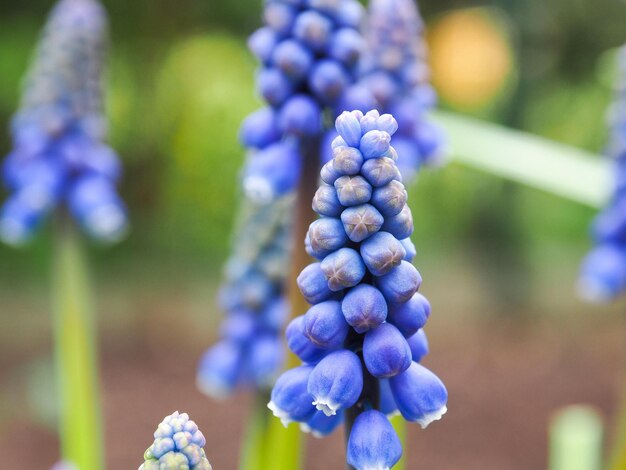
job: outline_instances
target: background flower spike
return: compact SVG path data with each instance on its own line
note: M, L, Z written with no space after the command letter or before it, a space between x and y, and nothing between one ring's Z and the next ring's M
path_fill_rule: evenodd
M60 0L50 13L26 81L20 107L12 121L13 149L4 162L2 169L3 180L11 195L0 212L0 238L9 244L19 245L29 240L46 217L60 206L65 207L88 235L100 241L111 242L119 240L125 233L127 226L126 208L116 191L115 187L121 175L121 167L115 152L105 144L107 128L103 107L103 70L107 36L107 16L102 6L97 0Z

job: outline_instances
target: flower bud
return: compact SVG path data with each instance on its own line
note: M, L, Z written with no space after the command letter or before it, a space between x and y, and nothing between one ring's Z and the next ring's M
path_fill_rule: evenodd
M395 216L386 218L381 229L390 233L399 240L407 238L412 234L414 229L412 213L408 205L405 205L403 209Z
M281 71L292 80L298 81L304 78L309 73L314 61L314 57L309 50L297 41L292 39L286 39L279 43L276 47L273 54L272 59L273 64Z
M399 266L406 254L403 246L394 236L386 232L378 232L367 239L363 241L360 248L360 252L364 262L370 272L376 276L381 276L390 272L394 267Z
M430 423L441 418L447 410L447 391L444 385L436 375L416 362L412 362L411 366L404 372L390 379L391 388L398 408L404 418L409 421L418 422L422 428L426 428Z
M392 417L399 414L390 386L388 379L378 379L379 387L379 411L388 417Z
M322 359L329 351L316 346L304 333L304 315L297 317L288 324L285 334L287 340L287 344L290 350L300 358L304 363L315 363Z
M209 396L217 398L224 398L230 394L236 386L239 379L239 372L241 368L242 354L240 347L234 343L226 340L216 344L204 353L200 360L197 372L196 383L200 391Z
M381 214L385 217L391 217L397 215L406 205L408 196L403 184L397 181L393 180L386 185L376 188L372 194L371 204L378 209Z
M243 145L254 148L263 148L275 142L280 139L279 131L277 125L275 111L269 107L265 107L249 115L243 122L240 132L240 139Z
M364 333L371 329L376 327L386 320L387 312L387 304L383 296L377 288L367 284L361 284L348 291L342 302L342 311L347 323L354 328L357 333Z
M401 261L400 265L394 268L388 273L376 279L376 285L383 294L388 302L393 303L400 303L407 302L418 290L422 280L420 274L414 266L405 261Z
M332 251L336 250L344 246L347 241L347 237L340 219L328 217L323 217L310 224L309 231L311 247L315 252Z
M389 150L391 137L387 132L376 130L371 130L363 135L360 142L360 149L365 159L379 158L385 154Z
M363 204L370 201L372 193L372 188L364 178L360 176L342 176L335 181L334 185L337 192L337 197L342 205L348 207ZM339 166L335 164L335 169Z
M350 147L358 147L361 140L362 134L359 120L356 115L345 110L336 120L335 124L338 133Z
M277 69L273 68L265 68L258 73L257 80L257 86L260 94L271 106L280 106L287 98L293 94L293 85L289 78L284 73Z
M346 233L349 239L356 243L363 241L371 235L379 231L384 224L384 218L376 208L369 204L363 204L345 209L341 215L341 220Z
M340 347L346 339L349 329L341 309L341 305L338 301L330 300L315 305L311 307L304 316L304 334L308 338L317 346L326 349L332 349Z
M336 147L333 153L334 168L339 172L345 175L354 175L358 174L363 164L364 159L360 151L352 147Z
M404 258L405 261L412 262L416 255L417 254L415 245L414 244L409 237L404 239L400 240L400 242L404 248L406 252L406 254Z
M278 124L282 132L287 135L304 136L317 135L321 129L321 110L318 104L311 98L305 95L295 95L286 101L279 113L278 120Z
M359 470L381 469L387 470L394 466L400 459L402 455L402 444L391 424L384 414L376 410L369 410L358 415L353 425L347 445L347 461L350 465Z
M333 295L333 292L329 289L328 284L320 263L312 263L303 269L297 279L298 286L302 294L309 304L316 304L326 300Z
M324 184L320 186L316 192L312 202L312 207L314 211L320 215L328 217L339 217L343 209L343 208L337 196L334 186Z
M414 362L420 362L422 358L426 356L429 352L429 346L428 342L427 337L423 329L421 329L412 336L407 339L407 343L408 342L411 349L412 357Z
M248 40L248 46L251 51L257 58L260 61L264 64L268 64L270 62L273 51L278 41L278 36L272 28L268 27L262 27L253 33Z
M425 325L430 315L431 307L427 299L421 294L416 292L406 303L390 304L389 311L388 321L397 327L404 336L408 338L414 334Z
M336 180L341 176L343 176L343 174L334 168L334 162L331 160L324 164L320 172L320 176L323 182L329 185L333 185Z
M326 17L318 12L313 10L301 12L297 17L294 25L293 32L294 36L300 40L309 47L315 51L322 51L328 44L333 26L332 22Z
M275 417L279 418L285 427L292 421L304 422L310 419L315 413L315 408L311 403L312 399L307 390L308 383L313 367L308 365L304 365L289 370L283 373L276 381L271 393L271 400L268 404L268 408L272 411Z
M285 354L281 338L275 334L265 333L255 338L250 344L245 363L247 375L252 382L257 387L265 387L272 386L275 378L275 374L280 370L285 358Z
M320 100L327 103L331 103L335 102L349 85L351 81L351 79L347 72L340 64L333 60L321 60L314 66L309 78L309 85L311 89Z
M365 265L359 253L350 248L342 248L330 254L322 261L321 266L328 281L328 285L331 290L336 292L346 288L356 286L363 278L366 271Z
M368 370L374 377L381 378L385 378L392 377L404 371L411 365L412 357L410 348L407 342L398 329L390 323L384 323L379 326L367 332L364 339L363 348L363 359Z
M341 409L348 408L354 405L361 394L363 386L363 373L360 360L354 352L347 350L338 350L330 353L316 365L310 375L307 390L313 398L313 405L328 416L334 415Z
M292 27L296 14L296 9L292 6L285 3L277 2L268 2L265 7L264 12L264 20L266 24L278 33L284 35L288 34Z
M391 181L400 177L399 172L397 167L393 160L385 157L386 158L378 158L365 161L361 169L361 173L373 187L378 187L386 185Z
M355 30L351 28L342 28L337 31L330 40L329 51L329 55L335 59L346 65L352 65L356 64L365 46L362 36ZM355 147L360 142L355 142Z

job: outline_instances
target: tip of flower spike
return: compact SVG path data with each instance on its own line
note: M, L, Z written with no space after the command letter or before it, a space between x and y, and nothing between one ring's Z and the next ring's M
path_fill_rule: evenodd
M92 213L88 215L84 221L84 225L91 235L106 243L114 243L123 239L127 233L128 229L127 220L123 210L116 204L109 204L99 208Z
M422 429L424 429L433 422L441 419L447 411L447 406L444 405L443 407L433 412L426 414L421 418L417 420L417 424L418 423Z
M287 427L292 421L290 418L288 413L279 407L271 400L267 405L267 406L272 412L274 416L280 420L284 427Z

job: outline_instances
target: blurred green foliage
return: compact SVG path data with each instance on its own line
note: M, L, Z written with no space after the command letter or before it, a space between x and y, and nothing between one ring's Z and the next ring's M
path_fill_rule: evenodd
M137 259L150 256L217 269L226 257L238 195L238 171L245 157L237 141L238 126L247 113L261 105L253 90L255 63L245 47L245 36L260 23L261 0L217 1L105 0L112 21L112 51L110 61L108 107L111 120L111 141L122 157L127 171L121 189L131 211L133 230L129 239L113 251L96 255L104 261L123 263L130 253ZM604 138L604 112L611 95L609 84L598 71L599 58L609 49L625 41L624 24L626 4L612 0L588 2L581 0L502 0L491 2L422 0L419 4L428 21L451 8L480 5L498 7L506 21L516 57L518 85L502 96L486 118L504 122L512 109L518 117L509 124L598 152ZM411 194L416 221L416 237L449 245L462 243L475 223L475 208L504 202L502 182L469 170L453 167L424 172ZM518 239L540 258L548 245L573 246L582 255L592 211L553 197L523 189L516 198L514 206L499 209L500 217L517 216ZM0 3L0 129L5 129L19 99L20 82L51 1L35 0ZM14 251L0 246L0 282L23 272L46 272L48 247L44 230L31 251ZM0 135L0 153L5 154L11 146L4 130ZM489 239L489 229L479 233Z

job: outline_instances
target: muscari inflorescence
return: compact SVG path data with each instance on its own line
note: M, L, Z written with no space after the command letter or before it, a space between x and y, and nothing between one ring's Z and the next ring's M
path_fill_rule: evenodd
M263 206L245 199L242 217L233 246L233 252L226 266L226 280L220 292L220 302L227 315L221 327L220 341L206 352L200 360L197 376L197 384L204 393L217 398L228 396L237 387L270 388L283 362L284 354L280 333L289 314L288 302L285 297L285 285L292 243L292 223L290 218L293 207L293 197L285 197Z
M107 18L103 7L95 0L61 0L51 12L32 66L27 78L21 105L13 120L11 128L14 146L3 165L3 179L11 194L0 213L0 237L8 243L19 244L28 240L45 216L62 203L90 236L105 241L117 240L123 233L126 226L125 208L114 188L122 172L116 153L103 142L107 132L102 100L103 93L102 72L107 33Z
M145 462L140 466L138 470L212 470L212 467L206 456L203 448L207 441L194 421L190 420L188 414L176 411L161 422L154 433L154 442L146 451L144 455Z
M417 362L427 353L427 342L422 330L430 314L430 304L418 291L422 279L411 263L416 250L409 238L413 230L413 221L401 175L396 164L398 156L390 141L399 126L391 115L371 111L364 115L359 111L343 112L336 121L338 136L332 143L334 158L321 169L322 183L313 200L313 208L321 217L310 225L305 244L308 253L319 261L306 267L298 277L298 285L304 297L312 305L306 314L296 318L288 325L286 333L289 348L304 362L301 366L287 371L276 380L268 406L285 425L292 421L300 422L303 430L325 435L333 431L343 420L346 413L356 414L346 450L348 463L360 470L391 468L402 454L401 444L386 416L399 411L406 420L417 422L425 427L446 412L447 392L442 382L431 372Z
M376 108L382 113L390 113L396 118L399 127L394 139L394 146L401 157L397 163L406 184L410 181L422 165L437 162L442 154L445 141L443 131L427 119L426 114L436 103L436 94L429 82L429 68L427 62L427 46L423 37L424 24L414 0L370 0L367 23L364 33L367 44L360 65L360 80L371 92L376 100Z
M293 190L299 181L304 150L317 147L313 143L321 138L326 117L333 119L343 110L374 106L373 98L367 90L355 85L358 62L365 42L358 30L363 17L363 7L355 0L266 0L264 10L265 26L256 31L249 39L249 47L263 65L257 76L257 89L268 105L250 115L241 126L241 142L250 150L243 176L244 191L258 200L267 201Z
M583 262L579 283L580 292L582 296L592 301L605 301L615 298L626 291L626 111L626 46L621 50L620 63L621 81L618 88L615 100L609 112L610 139L607 152L614 160L615 188L613 196L609 204L600 215L596 218L592 227L592 234L596 245Z

